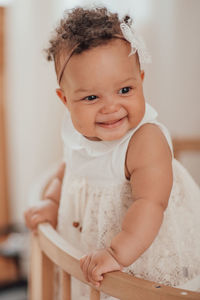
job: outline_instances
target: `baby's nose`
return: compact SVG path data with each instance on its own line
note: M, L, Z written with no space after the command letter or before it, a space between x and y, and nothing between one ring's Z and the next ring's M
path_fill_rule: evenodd
M104 107L102 107L100 112L103 114L108 114L116 112L120 110L120 106L121 107L119 102L114 98L110 97L110 98L105 99L103 106Z

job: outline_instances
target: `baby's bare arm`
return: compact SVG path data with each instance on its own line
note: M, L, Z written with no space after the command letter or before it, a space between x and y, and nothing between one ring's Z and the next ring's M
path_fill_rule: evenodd
M113 238L110 248L108 249L118 262L124 266L127 266L131 264L149 247L157 235L163 220L163 214L167 206L172 186L173 177L172 173L171 154L167 141L158 127L152 124L146 124L139 129L131 140L127 155L127 170L130 175L130 181L132 189L133 199L133 203L128 210L123 220L121 232Z
M52 178L49 183L46 187L43 193L43 199L49 199L55 202L59 205L60 198L62 185L62 181L64 176L65 170L65 164L63 161L56 172Z
M123 220L121 232L112 239L110 247L105 249L101 249L92 252L80 259L80 266L87 280L98 286L103 279L102 274L116 270L120 270L122 266L128 266L134 262L151 244L156 236L162 223L164 211L167 206L172 184L172 175L171 152L165 138L159 128L156 125L148 124L142 126L135 134L130 143L126 158L127 168L127 178L129 175L133 196L133 203L128 210Z
M36 229L39 223L45 222L49 222L53 227L56 227L57 223L57 217L60 199L62 185L62 181L64 176L65 169L65 165L63 162L59 167L57 171L51 179L49 183L46 187L43 194L41 202L37 204L25 211L24 215L26 224L28 228L34 231L36 231Z

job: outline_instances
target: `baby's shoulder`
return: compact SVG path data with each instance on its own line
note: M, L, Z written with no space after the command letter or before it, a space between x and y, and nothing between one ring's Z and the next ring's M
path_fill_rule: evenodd
M159 126L155 124L151 123L147 123L143 125L134 133L129 142L126 155L126 166L125 164L126 172L126 176L132 174L133 170L137 168L140 168L165 161L171 163L172 156L170 147L165 136Z

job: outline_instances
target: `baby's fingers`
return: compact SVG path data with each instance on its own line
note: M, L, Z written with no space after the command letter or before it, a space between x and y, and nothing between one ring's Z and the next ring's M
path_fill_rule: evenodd
M81 257L80 260L80 264L81 270L83 265L83 264L87 256L85 255Z
M101 284L98 282L103 280L103 276L102 275L99 271L99 268L97 264L92 270L91 273L90 281L95 285L98 286Z
M33 230L34 228L35 230L38 225L39 224L43 222L45 222L45 221L44 217L39 214L34 214L31 218L31 222Z
M100 285L99 281L103 280L103 278L101 274L100 274L98 270L99 270L99 268L97 264L95 259L91 258L90 265L89 263L88 270L88 276L89 280L93 285L98 286Z
M30 208L24 212L24 216L27 226L30 227L31 225L31 220L33 216L34 215L38 213L39 211L39 210L36 206Z
M24 217L26 225L28 228L32 229L32 225L31 220L34 213L34 211L32 208L27 210L24 212Z
M35 233L36 233L38 224L44 222L45 222L45 221L44 217L39 214L36 213L32 213L34 214L31 214L28 218L26 222L27 227Z
M81 268L84 274L86 280L89 281L88 274L88 268L91 260L91 256L89 255L87 255L84 259L83 263L82 264Z

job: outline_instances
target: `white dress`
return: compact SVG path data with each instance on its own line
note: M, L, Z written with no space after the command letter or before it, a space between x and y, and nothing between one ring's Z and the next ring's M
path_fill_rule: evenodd
M157 113L150 105L146 103L145 115L137 128L131 130L121 139L113 141L90 141L74 129L68 112L63 124L62 136L64 143L64 159L66 163L66 173L63 180L63 185L58 218L58 232L76 249L72 254L78 258L94 249L108 247L112 239L120 230L123 217L133 201L129 181L125 178L124 168L125 158L128 144L131 138L138 128L147 123L157 124L165 136L173 154L171 139L166 127L157 121ZM184 287L185 283L200 277L200 189L186 170L177 160L173 158L173 185L167 209L165 210L163 222L157 236L149 248L129 267L124 268L124 272L149 280L167 285ZM88 299L89 288L73 278L72 291L73 299ZM190 288L194 290L200 288L200 282ZM100 299L116 299L103 294Z

